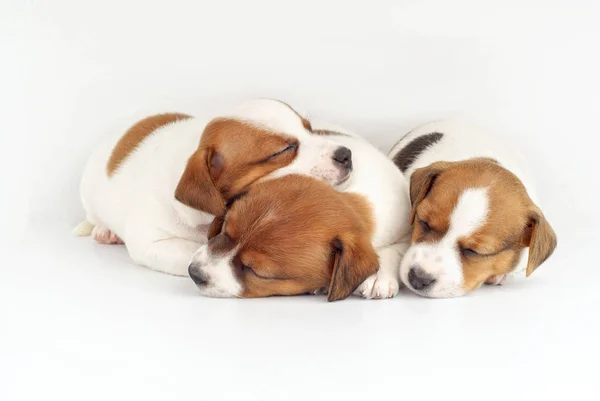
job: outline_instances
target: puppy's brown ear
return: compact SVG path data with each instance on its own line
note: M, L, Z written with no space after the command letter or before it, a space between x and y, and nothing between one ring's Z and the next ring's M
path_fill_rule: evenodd
M416 209L419 204L427 195L430 191L436 179L450 164L446 162L437 162L428 166L417 169L412 173L410 181L410 197L412 208L409 221L412 226L414 223L416 213Z
M557 245L557 238L554 231L539 208L535 205L530 213L528 225L525 229L521 245L529 247L529 255L526 273L527 277L531 275L542 263L552 255Z
M354 292L359 285L371 275L376 273L379 267L379 262L378 257L370 242L364 238L341 240L337 238L332 241L332 246L334 253L334 262L328 295L328 301L330 302L344 299Z
M225 218L223 217L225 216L216 216L213 220L208 231L207 235L207 239L209 240L211 239L220 233L221 233Z
M223 171L225 162L223 157L218 153L211 149L203 148L199 148L189 159L177 187L175 191L175 198L182 203L195 209L217 216L223 215L225 208L225 202L215 183Z

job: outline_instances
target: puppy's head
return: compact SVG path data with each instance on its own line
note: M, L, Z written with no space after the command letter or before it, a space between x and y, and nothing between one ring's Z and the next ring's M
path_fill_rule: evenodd
M215 218L209 233L209 242L197 251L189 267L190 276L204 295L218 297L259 297L301 294L324 288L329 288L329 302L346 298L370 275L378 270L378 258L369 241L373 231L370 208L360 196L337 192L325 183L307 177L291 175L255 184L249 190L235 199L224 216Z
M526 270L528 276L551 255L556 246L556 235L541 211L530 199L521 181L513 174L491 159L474 159L458 162L438 162L415 171L411 178L410 192L412 205L410 221L413 226L411 245L402 262L400 272L402 281L412 290L421 295L431 297L448 297L459 296L478 287L492 277L506 274L514 270L524 249L528 247L529 253Z
M175 192L175 198L182 203L193 208L215 215L223 214L226 201L242 192L252 183L262 178L282 176L293 173L315 176L334 186L340 185L349 178L352 168L351 151L334 143L325 137L313 134L311 124L285 103L273 100L251 100L239 106L226 116L214 119L205 127L198 149L189 159Z

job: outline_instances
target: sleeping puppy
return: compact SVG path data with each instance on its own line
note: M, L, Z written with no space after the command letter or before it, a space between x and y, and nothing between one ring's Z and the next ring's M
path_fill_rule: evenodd
M104 243L125 243L132 259L137 263L162 272L177 275L187 275L191 257L202 243L207 243L206 235L214 216L224 214L226 202L246 190L255 182L262 179L296 173L314 176L335 187L349 180L352 170L352 159L350 150L332 141L326 136L314 134L310 123L285 103L273 100L251 100L225 114L210 120L175 113L151 116L137 123L122 135L110 139L96 150L86 165L81 184L81 196L87 219L74 230L77 235L92 235L98 241Z
M523 163L514 151L476 127L456 121L441 121L423 125L410 132L393 147L389 156L410 181L410 194L412 205L410 223L413 227L411 246L401 264L400 275L406 286L419 295L436 298L460 296L484 284L501 284L509 274L516 275L524 272L528 276L552 254L557 244L556 235L539 207L532 185L523 168Z
M230 201L225 215L215 218L209 232L209 242L197 251L189 268L189 274L203 295L218 297L240 297L247 298L312 293L324 287L328 289L328 301L334 301L346 298L367 278L378 270L378 257L372 245L375 229L373 210L366 198L357 194L338 192L325 183L306 176L290 175L284 177L257 183L248 190Z
M400 280L398 274L400 263L409 243L410 227L408 220L410 212L410 204L408 192L408 182L392 162L382 153L362 138L338 127L320 125L312 130L314 134L329 138L352 152L352 174L341 183L335 187L338 191L359 196L368 206L371 214L369 218L372 222L372 233L367 234L377 254L380 268L357 287L356 294L368 299L383 299L393 297L398 293ZM193 278L194 272L204 269L211 278L208 280L211 285L203 287L203 294L211 296L241 296L240 284L233 275L220 276L221 269L214 266L232 266L234 255L229 253L222 259L207 258L210 247L202 246L194 258L189 273ZM305 242L292 237L279 238L272 237L272 245L283 249L290 246L295 250ZM336 218L344 219L347 212L344 208L336 212L331 209L326 209L331 216L323 219L320 224L327 225ZM271 196L277 198L284 196L278 192L273 191ZM298 192L298 203L302 204L302 192ZM323 199L323 207L327 207L329 200ZM270 177L280 175L281 171L276 171ZM287 241L294 242L298 245L291 246ZM282 231L281 236L292 235ZM280 265L279 269L285 269L286 265Z
M393 297L398 293L400 281L398 271L403 256L409 245L411 228L408 219L410 212L410 206L408 182L394 164L381 152L363 138L353 133L336 126L321 124L315 121L313 133L329 137L333 141L351 150L353 170L352 175L342 184L336 188L344 192L357 194L367 199L372 209L375 225L372 243L378 254L380 268L377 273L371 276L357 289L356 293L368 299L381 299Z

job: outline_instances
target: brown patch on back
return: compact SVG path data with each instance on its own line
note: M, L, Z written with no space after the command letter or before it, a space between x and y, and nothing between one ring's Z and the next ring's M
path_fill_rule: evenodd
M107 165L107 174L110 178L116 172L121 164L138 146L143 140L154 132L159 128L177 121L191 118L191 116L180 113L165 113L148 117L138 122L126 131L126 133L122 136L113 149Z
M431 133L422 135L415 138L405 145L400 151L396 153L393 159L394 164L404 173L409 168L410 168L418 157L429 148L441 141L444 135L438 132L431 132Z
M309 177L291 175L253 185L247 194L234 203L220 226L222 231L208 242L220 241L219 237L225 236L231 239L239 249L233 260L235 271L244 288L243 297L257 297L301 294L329 286L329 301L346 298L370 275L378 270L378 259L370 241L374 231L374 226L371 207L363 196L337 192L325 183Z
M411 178L411 199L414 203L410 221L414 226L411 242L437 242L445 235L450 225L450 218L461 194L468 188L488 188L489 211L484 224L470 235L459 239L457 249L471 249L480 255L465 254L461 256L464 279L464 287L468 291L477 287L491 276L509 273L517 266L522 249L529 246L533 259L530 254L530 264L536 267L549 257L556 245L556 237L550 226L539 209L530 199L521 181L512 173L499 165L496 160L480 158L457 162L438 162L424 168L416 170ZM535 236L536 240L528 239L533 231L532 227L541 227L540 232ZM425 221L431 227L431 231L425 230L421 221Z

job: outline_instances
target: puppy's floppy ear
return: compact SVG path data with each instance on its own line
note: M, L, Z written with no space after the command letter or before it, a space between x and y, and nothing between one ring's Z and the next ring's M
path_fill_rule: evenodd
M209 228L207 235L207 239L210 240L221 232L225 220L224 216L216 216L213 220Z
M530 276L542 263L552 255L557 245L557 238L554 231L539 208L537 206L533 206L529 216L529 221L526 227L522 238L521 245L529 247L529 256L526 271L526 277Z
M225 162L223 157L218 153L211 149L201 147L189 158L188 162L175 191L175 198L182 203L195 209L217 216L222 215L225 209L225 202L215 183L223 171Z
M414 223L417 205L428 195L436 179L442 171L448 168L449 163L445 162L437 162L425 167L417 169L412 173L410 180L410 197L412 208L409 221L412 226Z
M332 246L334 253L334 262L328 295L328 301L330 302L344 299L354 292L359 285L371 275L376 273L379 267L379 262L377 254L368 240L359 237L355 239L341 239L337 238L332 241Z

